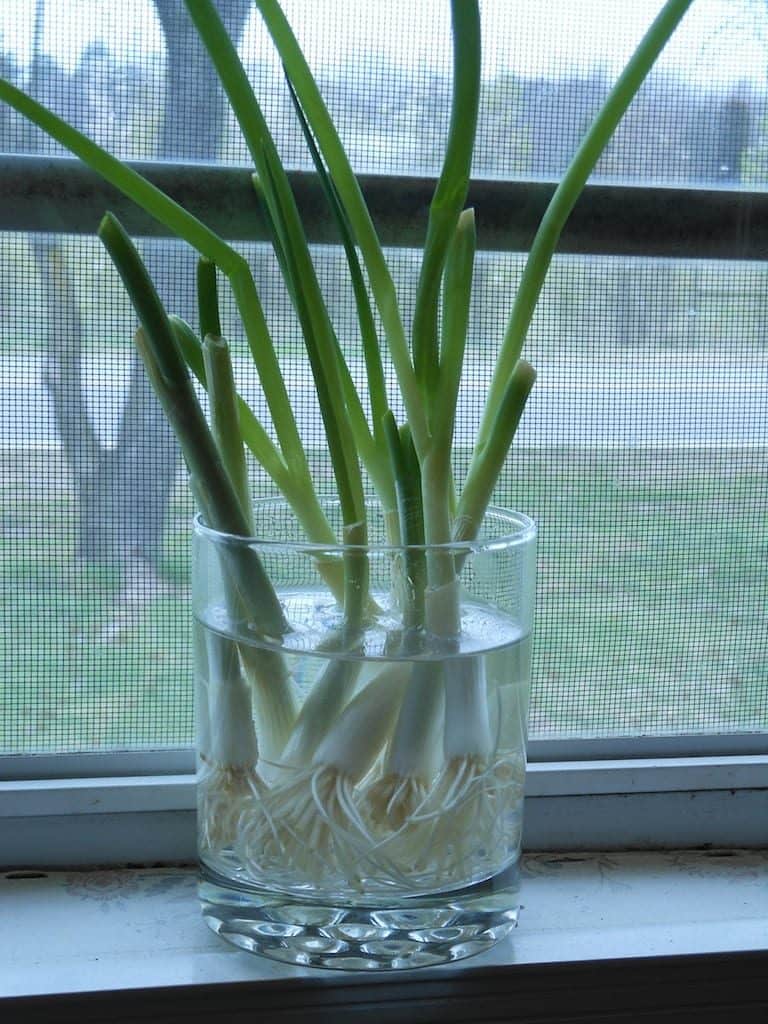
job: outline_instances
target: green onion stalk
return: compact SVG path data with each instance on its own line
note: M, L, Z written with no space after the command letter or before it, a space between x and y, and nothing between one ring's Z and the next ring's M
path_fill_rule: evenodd
M106 213L99 231L138 315L136 347L181 447L202 521L213 530L248 539L254 530L246 453L262 467L317 550L343 544L343 558L317 557L317 570L343 611L343 624L327 645L346 657L330 658L302 703L280 644L291 627L254 544L230 545L222 559L228 613L259 642L246 644L218 635L200 637L201 807L204 846L232 849L255 878L266 869L317 882L332 876L355 888L376 875L388 884L461 877L478 834L519 796L522 769L519 753L495 749L482 658L461 655L461 576L468 545L476 539L535 381L535 370L522 356L528 329L564 224L622 116L693 0L666 0L605 101L558 186L536 233L501 343L468 471L457 493L453 473L455 420L469 326L476 239L475 213L467 205L481 84L481 24L478 0L450 0L453 46L452 107L444 158L431 200L413 318L405 323L391 272L360 186L309 66L278 0L254 0L282 64L293 108L345 254L365 369L365 391L359 391L346 360L322 289L296 201L268 122L212 0L184 0L234 113L252 161L254 189L303 338L323 423L341 516L340 537L327 519L308 463L255 280L246 258L201 221L131 168L10 83L0 79L0 97L198 252L199 331L165 309L133 243L115 217ZM396 657L373 671L359 667L365 629L379 611L371 595L366 494L375 492L394 552L402 621ZM219 286L230 289L267 402L270 423L264 424L239 393L219 315ZM399 402L388 391L383 351L395 373ZM209 393L207 419L197 399L193 379ZM405 410L399 424L392 407Z

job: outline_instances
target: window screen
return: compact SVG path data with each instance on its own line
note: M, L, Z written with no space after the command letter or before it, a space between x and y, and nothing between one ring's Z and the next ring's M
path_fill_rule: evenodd
M608 736L745 731L768 728L768 649L764 616L768 587L766 456L768 452L766 270L760 263L584 256L555 259L526 349L539 378L495 499L532 515L540 526L540 569L532 719L533 736ZM58 235L54 221L44 233L0 231L0 279L6 336L0 379L0 541L3 679L0 753L164 747L192 742L192 698L187 575L190 502L179 457L132 352L133 314L103 249L88 235ZM123 157L181 162L246 163L246 154L178 0L4 1L0 14L2 71ZM759 190L768 182L766 82L768 12L763 4L698 0L601 161L600 179ZM630 49L661 4L640 0L486 0L482 4L486 61L475 176L519 181L560 175ZM343 0L297 0L283 5L301 37L357 169L390 175L393 198L411 176L437 173L451 103L448 2L362 2L352 11ZM524 256L485 251L477 258L471 330L460 408L456 478L461 479ZM243 246L253 267L312 464L325 480L325 450L307 364L288 298L267 246ZM220 0L285 157L297 169L309 166L274 57L249 0ZM194 257L174 240L141 239L142 251L171 310L194 322ZM352 296L345 284L343 254L335 246L315 246L313 252L353 374L361 368ZM48 156L57 150L7 110L0 110L0 142L5 153ZM224 311L242 391L267 421L266 409L231 308ZM406 319L413 303L419 253L401 247L388 251ZM254 469L254 493L269 493L266 480Z

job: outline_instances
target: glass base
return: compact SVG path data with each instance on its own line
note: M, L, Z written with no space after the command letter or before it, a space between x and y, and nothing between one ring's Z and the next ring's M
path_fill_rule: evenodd
M516 867L471 888L429 897L410 897L392 901L392 905L376 905L332 903L237 884L201 865L199 892L205 922L221 937L239 948L288 964L346 970L378 970L409 969L446 963L481 953L508 935L517 923L519 881Z

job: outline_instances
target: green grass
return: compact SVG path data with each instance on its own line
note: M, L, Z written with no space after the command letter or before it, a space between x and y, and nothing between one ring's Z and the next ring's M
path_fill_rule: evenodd
M5 670L0 683L0 752L71 750L177 745L191 740L191 637L185 589L170 586L142 607L125 606L114 566L80 563L74 556L76 509L72 499L60 494L41 503L38 495L13 503L13 518L4 513L0 533L0 613L4 627L0 635L0 657Z
M509 486L514 496L528 494L528 508L540 525L540 556L532 729L573 734L704 732L768 728L768 652L763 615L768 599L768 542L764 452L716 452L551 452L518 456L518 478Z
M711 451L518 451L497 494L498 501L532 514L540 526L538 606L534 661L533 734L603 735L768 729L768 650L764 614L768 601L768 497L765 486L765 452ZM167 588L126 612L114 568L79 563L73 554L77 509L64 484L49 455L25 456L3 461L3 487L0 502L1 652L4 671L0 692L0 752L166 746L192 741L192 666L187 588L189 500L180 488L170 508L166 561Z

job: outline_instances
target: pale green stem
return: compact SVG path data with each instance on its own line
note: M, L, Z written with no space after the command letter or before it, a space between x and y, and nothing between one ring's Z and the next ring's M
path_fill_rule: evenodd
M441 353L437 390L440 399L435 403L430 417L433 445L438 448L452 449L455 421L469 322L476 239L474 211L469 209L462 212L458 220L446 261L443 290L442 332Z
M239 499L248 523L249 534L253 534L253 522L247 469L240 426L237 396L228 345L224 339L208 334L203 341L203 350L210 405L210 416L212 429L224 467Z
M281 453L261 423L244 400L238 395L237 402L240 427L244 442L281 492L291 488L296 489L293 479ZM192 328L179 317L172 315L169 318L177 344L186 363L198 382L207 390L207 384L202 345ZM329 525L324 535L315 538L310 535L310 539L316 539L321 543L334 543L334 536ZM312 497L316 504L317 500L313 490Z
M228 276L234 297L244 328L249 349L254 360L286 465L303 487L312 488L311 474L290 403L256 287L248 265L244 258L239 257L239 261Z
M507 385L499 407L494 428L487 441L477 447L470 468L458 505L454 529L454 541L473 540L478 532L535 380L535 370L526 360L520 359Z
M452 530L449 489L451 484L449 454L446 450L432 447L422 461L422 489L424 513L424 534L427 547L427 569L428 585L426 595L426 627L435 639L451 645L459 633L459 598L454 551L442 547L452 542Z
M305 58L279 4L274 0L257 0L257 5L280 56L322 153L365 263L372 292L379 312L416 446L420 452L427 446L428 432L421 394L411 361L393 280L355 174Z
M450 127L443 164L430 207L426 239L415 304L412 344L415 370L430 415L433 404L444 402L444 396L438 392L438 312L441 281L446 258L468 190L479 103L481 60L480 15L476 0L451 0L453 40L453 91Z
M419 463L407 423L398 430L394 416L389 410L383 419L382 425L389 452L398 503L399 529L400 539L405 548L393 565L393 573L401 575L399 591L400 601L403 608L403 629L409 642L415 640L417 632L424 627L426 569L424 550L424 522Z
M249 406L238 395L238 412L243 438L247 446L273 481L292 509L311 543L335 547L338 541L323 511L311 481L296 479L277 448ZM192 329L180 318L171 316L170 319L174 334L185 361L202 386L207 388L202 346ZM344 596L343 565L337 560L319 555L317 559L318 570L336 598L341 602Z

